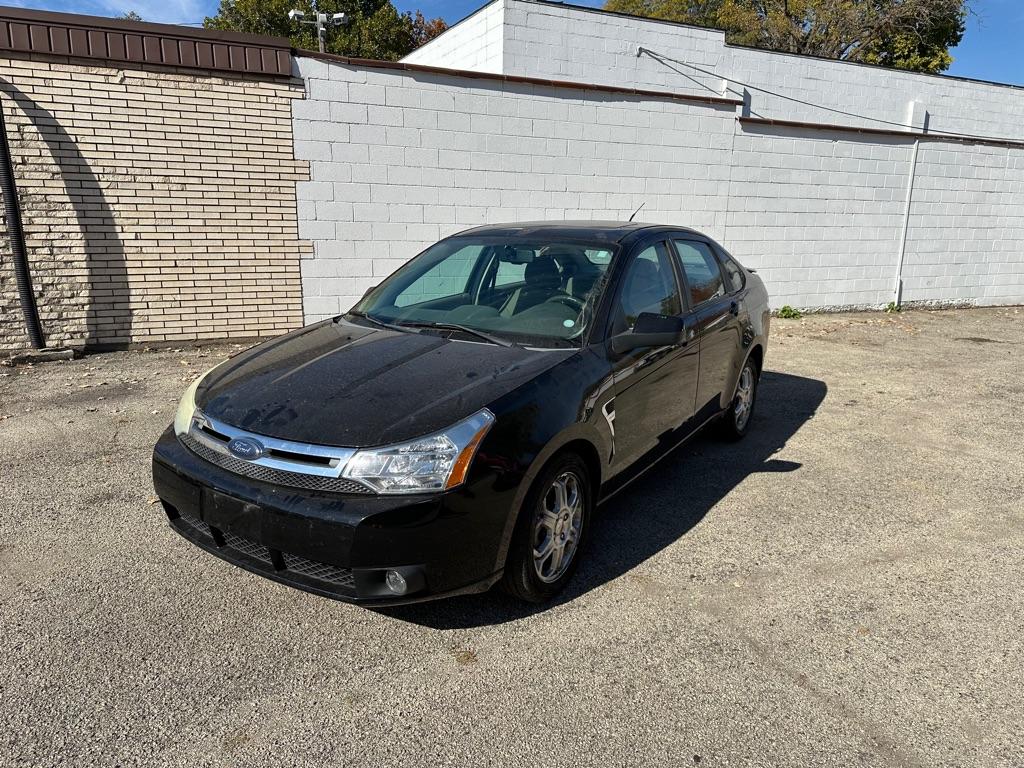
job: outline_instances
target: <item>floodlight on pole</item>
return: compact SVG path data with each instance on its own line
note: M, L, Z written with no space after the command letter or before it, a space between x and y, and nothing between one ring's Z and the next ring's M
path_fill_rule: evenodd
M317 11L315 20L304 20L305 12L294 8L287 13L290 20L296 23L310 25L316 28L317 33L319 52L324 53L326 49L326 32L329 27L332 27L344 25L348 19L346 13L339 13L329 14Z

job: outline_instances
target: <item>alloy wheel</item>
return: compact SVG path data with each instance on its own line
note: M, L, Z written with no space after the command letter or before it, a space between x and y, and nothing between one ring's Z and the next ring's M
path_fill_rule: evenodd
M558 475L541 498L534 522L532 543L534 568L537 576L542 582L551 583L558 580L567 570L578 548L582 529L584 505L583 492L580 479L574 472L569 471Z
M734 409L734 423L737 430L742 432L748 421L752 410L754 394L754 375L751 367L748 363L742 370L737 388Z

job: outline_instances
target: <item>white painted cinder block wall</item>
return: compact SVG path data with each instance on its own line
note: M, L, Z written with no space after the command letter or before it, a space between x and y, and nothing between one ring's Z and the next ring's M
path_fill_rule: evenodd
M296 153L310 162L311 181L298 184L300 236L314 241L315 252L303 262L304 301L308 321L346 311L365 291L426 246L443 236L480 224L514 220L626 218L643 202L651 219L684 222L706 231L720 231L726 223L730 142L735 109L727 105L714 106L438 74L362 68L301 57L297 62L311 97L294 105Z
M434 65L450 68L502 74L504 64L503 53L505 16L504 11L504 0L494 0L466 18L430 43L430 47L424 46L407 56L403 61L409 63Z
M345 310L368 288L431 241L474 224L528 219L625 218L644 201L643 220L690 225L715 237L766 279L776 307L884 306L893 296L914 138L885 136L796 127L739 125L734 107L431 73L355 67L305 58L297 60L309 97L295 105L296 154L311 163L311 181L300 186L300 234L316 244L303 269L306 317L309 321ZM549 3L498 0L414 54L416 63L676 93L722 92L724 73L729 95L747 93L749 114L776 119L884 128L886 124L829 111L824 107L905 125L916 101L918 123L927 109L930 129L1024 138L1024 90L728 47L719 32L606 14ZM923 140L920 146L903 269L904 301L1024 304L1024 149ZM639 47L715 72L711 75L635 53Z
M502 73L690 93L718 91L726 80L732 92L742 94L744 83L764 90L751 92L753 114L770 118L871 127L891 127L884 123L854 116L864 115L900 125L905 124L908 101L920 101L929 112L931 130L1024 138L1024 89L941 76L932 76L726 45L722 32L677 24L617 15L563 4L525 0L503 0L505 38ZM434 63L430 43L418 51L421 63ZM639 46L661 57L661 61L648 54L636 55Z
M625 17L555 3L505 0L504 73L694 93L727 90L750 99L749 115L774 119L877 128L905 125L911 101L927 111L927 130L1024 140L1024 89L727 46L722 33L681 25ZM884 137L852 141L849 134L795 130L738 130L728 218L727 246L746 262L763 267L780 302L813 307L887 303L895 278L912 142ZM924 141L919 154L902 276L904 301L999 303L1024 303L1024 149ZM848 292L849 281L835 282L835 266L856 254L865 275Z

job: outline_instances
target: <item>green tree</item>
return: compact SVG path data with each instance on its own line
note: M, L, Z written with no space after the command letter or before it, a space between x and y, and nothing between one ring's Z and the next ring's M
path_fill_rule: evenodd
M448 29L447 24L442 18L426 19L420 10L416 10L412 18L414 41L418 47L435 38Z
M717 16L724 0L607 0L604 6L605 10L632 15L678 22L705 27L720 28Z
M442 19L427 20L420 14L400 14L389 0L318 0L315 7L327 14L346 13L347 24L328 28L326 39L327 52L340 55L374 59L397 60L445 30L447 26ZM293 9L304 11L306 21L316 18L313 0L221 0L217 15L205 18L204 25L208 28L230 30L289 38L293 47L314 50L318 48L315 27L290 20L287 13Z
M953 62L948 50L960 42L964 33L969 0L606 0L605 9L723 29L730 43L836 59L876 64L902 69L933 73L944 71Z

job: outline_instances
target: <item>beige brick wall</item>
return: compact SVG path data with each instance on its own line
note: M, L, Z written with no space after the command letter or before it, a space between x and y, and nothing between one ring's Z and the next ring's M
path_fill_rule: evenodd
M224 76L164 68L129 69L87 65L58 57L4 53L0 58L0 93L11 147L36 295L48 345L93 346L269 336L302 324L300 257L310 249L297 236L296 181L307 178L306 165L293 159L291 100L303 96L302 82L249 76ZM5 228L0 253L0 351L29 347L18 302L10 250Z

